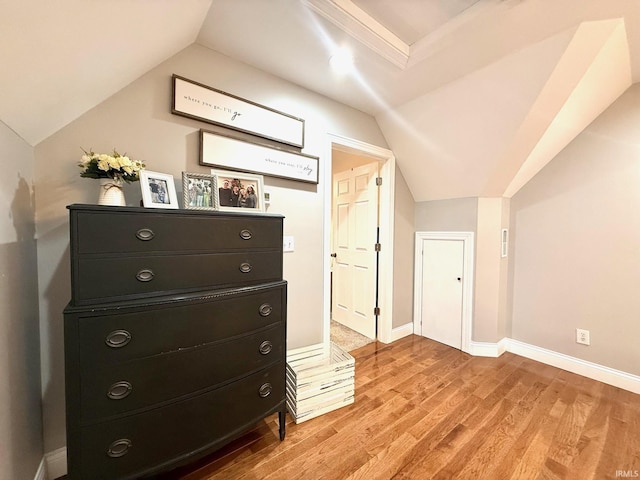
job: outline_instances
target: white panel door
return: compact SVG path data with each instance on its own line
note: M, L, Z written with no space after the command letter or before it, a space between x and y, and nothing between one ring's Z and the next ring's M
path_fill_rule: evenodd
M422 256L422 335L439 342L460 349L462 346L462 315L463 293L464 240L423 240Z
M332 319L370 338L375 338L376 327L374 314L376 279L376 258L375 245L377 236L378 214L378 194L376 180L378 173L378 163L376 162L334 175L333 226L334 257L333 262Z

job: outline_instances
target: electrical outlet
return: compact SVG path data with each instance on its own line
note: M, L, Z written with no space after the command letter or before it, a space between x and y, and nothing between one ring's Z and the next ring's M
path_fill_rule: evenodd
M590 333L588 330L582 329L576 329L576 342L580 344L589 345L590 345Z

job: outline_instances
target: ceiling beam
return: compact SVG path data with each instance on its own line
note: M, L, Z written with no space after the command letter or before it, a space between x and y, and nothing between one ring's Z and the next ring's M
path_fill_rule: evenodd
M360 42L396 66L402 69L406 68L411 48L385 27L350 0L303 0L307 5L314 11L334 24Z

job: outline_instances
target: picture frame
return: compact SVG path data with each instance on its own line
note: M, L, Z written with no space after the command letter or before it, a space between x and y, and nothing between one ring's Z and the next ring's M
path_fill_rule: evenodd
M311 155L284 150L261 144L249 142L233 136L200 129L200 164L202 165L288 179L309 183L318 184L319 180L319 158Z
M265 212L264 185L263 176L237 171L213 169L211 171L216 187L214 191L214 196L219 210L223 211ZM243 202L243 190L246 195ZM237 192L233 192L237 187ZM253 194L249 191L253 189Z
M143 207L149 208L179 209L173 175L145 170L141 170L139 175L143 202Z
M213 176L209 174L182 172L183 188L183 205L185 209L200 210L217 210L218 206L216 202L217 198L213 193L216 187L215 180Z
M172 113L186 117L229 128L300 148L304 148L304 134L305 120L211 87L177 75L172 74Z

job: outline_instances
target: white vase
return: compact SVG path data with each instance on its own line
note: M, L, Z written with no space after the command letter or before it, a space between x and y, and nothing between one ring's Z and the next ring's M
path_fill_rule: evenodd
M122 182L109 178L100 179L100 188L98 202L99 205L124 206L126 205Z

